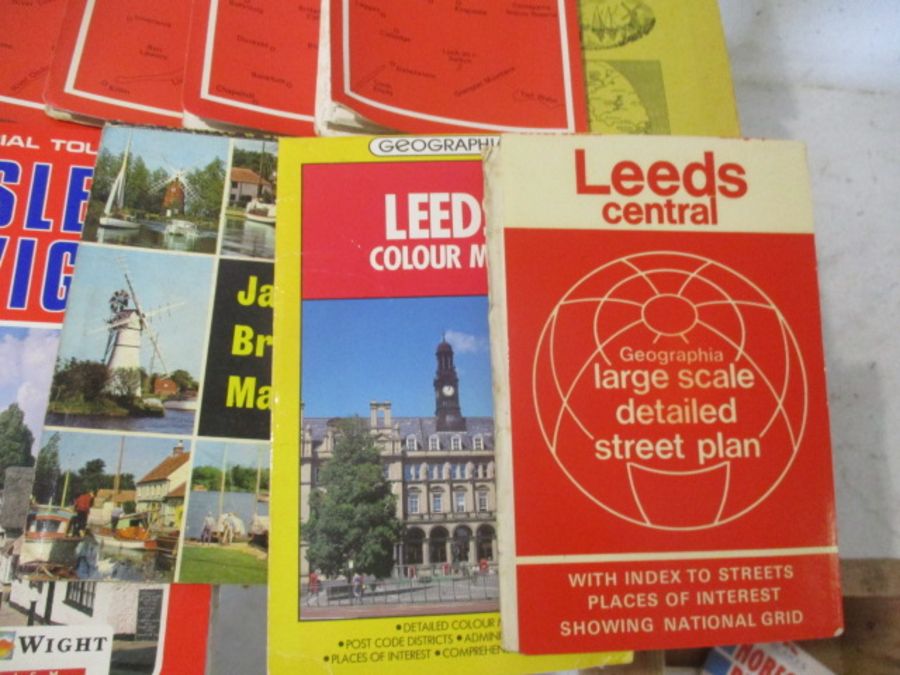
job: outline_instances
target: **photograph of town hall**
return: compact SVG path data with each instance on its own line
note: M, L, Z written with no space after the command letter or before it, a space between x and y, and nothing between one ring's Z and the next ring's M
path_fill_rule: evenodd
M495 465L486 298L450 298L303 302L303 358L301 452L301 619L316 619L352 616L497 610ZM380 331L377 325L406 326L411 330Z

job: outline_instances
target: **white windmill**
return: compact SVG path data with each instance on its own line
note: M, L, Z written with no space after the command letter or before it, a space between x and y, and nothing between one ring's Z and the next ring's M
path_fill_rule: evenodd
M104 361L110 374L122 369L135 373L139 372L141 365L142 337L146 333L152 346L150 372L153 372L155 359L159 359L164 375L169 373L161 350L158 336L150 322L151 317L160 315L184 304L184 301L173 302L148 312L142 309L129 274L123 265L123 274L128 288L116 290L110 298L110 316L106 319L104 329L109 332L104 357ZM128 380L129 393L136 397L141 397L141 384L139 376ZM121 389L122 383L114 385Z

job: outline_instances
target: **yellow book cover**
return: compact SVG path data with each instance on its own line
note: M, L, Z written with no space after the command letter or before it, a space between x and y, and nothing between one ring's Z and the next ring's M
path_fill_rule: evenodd
M590 131L596 133L699 135L732 137L741 136L726 46L717 0L580 0L581 37Z
M279 145L274 365L272 518L269 589L269 673L392 673L449 672L534 673L630 662L631 652L575 654L562 657L528 657L502 651L500 627L494 443L487 311L481 151L498 140L490 136L374 137L283 139Z

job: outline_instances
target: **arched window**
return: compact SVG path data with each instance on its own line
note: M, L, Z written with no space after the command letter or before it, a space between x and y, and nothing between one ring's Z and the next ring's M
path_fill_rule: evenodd
M412 452L417 450L417 439L414 433L406 436L405 442L405 446L407 451Z
M439 438L435 433L429 436L428 445L429 451L435 451L440 450L440 442Z

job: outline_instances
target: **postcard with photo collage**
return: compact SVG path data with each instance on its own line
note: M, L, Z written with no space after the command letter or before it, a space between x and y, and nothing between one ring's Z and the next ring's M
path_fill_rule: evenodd
M272 141L231 138L218 135L109 125L102 134L91 194L54 369L41 447L54 479L35 485L30 516L36 536L23 543L19 570L30 579L105 580L157 582L265 584L266 580L268 533L270 367L277 145Z

